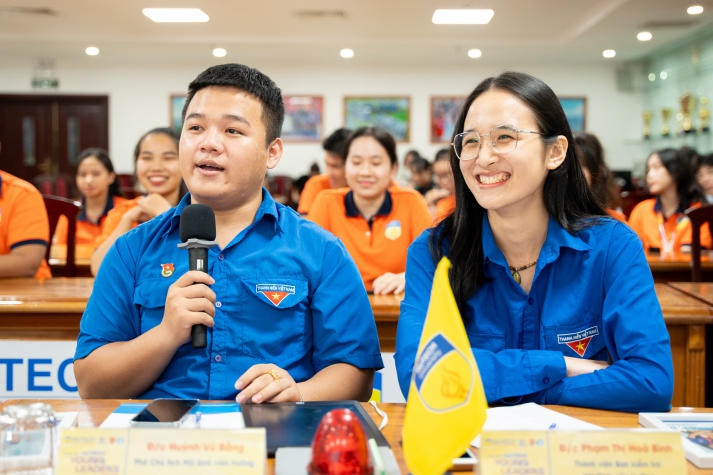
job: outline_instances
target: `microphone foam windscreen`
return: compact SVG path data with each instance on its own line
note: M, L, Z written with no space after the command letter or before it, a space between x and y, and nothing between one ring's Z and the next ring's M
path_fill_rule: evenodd
M215 216L213 211L210 207L200 204L193 204L184 208L181 214L179 230L181 241L185 242L190 238L212 241L216 238L216 231Z

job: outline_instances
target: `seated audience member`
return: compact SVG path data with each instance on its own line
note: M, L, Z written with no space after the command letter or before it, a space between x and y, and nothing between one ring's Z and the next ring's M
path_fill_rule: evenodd
M403 159L403 166L398 169L397 174L398 175L396 181L399 185L404 187L413 188L413 185L410 166L414 159L422 157L421 156L417 149L411 149L406 152Z
M118 237L105 256L81 322L74 367L79 394L84 398L141 398L176 397L220 400L234 398L240 403L358 399L366 400L371 396L374 371L383 367L377 332L370 305L355 264L339 240L289 208L275 202L262 186L267 170L277 166L284 148L280 135L285 110L280 89L260 71L238 64L221 64L206 69L189 84L180 143L180 169L189 192L176 207ZM208 249L207 272L189 269L187 250L179 248L182 213L188 205L206 205L215 212L215 246ZM207 326L205 348L192 347L191 330L194 325Z
M634 207L629 217L628 223L639 236L646 250L659 251L663 254L673 254L690 249L691 237L691 224L685 212L688 208L699 207L702 196L695 182L693 167L688 155L675 148L666 148L650 154L646 163L646 180L649 192L656 197L642 201ZM701 246L711 248L711 235L707 225L702 225L701 230Z
M344 174L344 167L345 157L344 144L350 132L348 128L341 128L336 130L323 140L322 147L325 152L325 164L326 174L312 176L305 184L299 199L298 212L303 215L307 215L316 197L322 190L339 188L347 186Z
M45 259L46 250L49 243L49 221L42 195L34 185L11 174L0 170L0 278L11 277L34 277L40 279L52 277L50 269Z
M146 194L118 204L107 214L102 226L102 233L94 242L95 250L91 258L91 271L95 276L105 255L117 238L139 224L147 221L175 206L186 191L182 181L178 161L178 137L173 129L160 127L146 132L137 142L134 152L136 178Z
M446 147L437 152L434 160L433 167L436 187L428 191L424 196L426 202L434 218L435 225L441 221L455 209L455 193L453 175L450 162L450 150Z
M696 172L696 179L705 197L705 202L708 204L713 204L713 153L709 154L698 157Z
M590 187L596 200L605 210L609 215L622 222L626 222L626 216L617 209L621 201L616 189L613 174L605 162L603 148L597 137L593 134L583 132L575 134L574 142L575 151L586 180Z
M422 196L415 190L392 186L397 167L396 145L393 138L386 130L375 127L364 127L355 131L348 139L346 145L346 178L349 188L323 191L316 199L307 217L341 239L356 262L367 290L376 294L399 293L404 290L404 275L407 249L410 243L425 229L432 224L432 218Z
M81 258L91 258L97 238L102 234L102 224L110 210L126 201L121 193L118 179L111 160L107 152L99 148L88 148L78 155L75 177L77 187L81 195L82 208L77 217L76 230L76 257ZM58 221L52 243L66 247L67 241L67 230L68 222L65 216L61 216Z
M411 161L410 167L411 173L411 182L415 190L424 195L436 186L433 181L433 171L432 164L426 159L422 157L417 157Z
M421 235L409 248L405 292L397 328L395 362L401 391L408 396L417 350L427 312L436 264L445 256L451 261L450 283L490 405L509 405L529 402L577 406L626 411L668 411L673 391L673 369L669 337L641 242L630 227L607 216L588 188L573 148L572 132L556 94L542 81L525 73L507 72L484 80L467 97L456 124L452 162L457 199L454 213Z

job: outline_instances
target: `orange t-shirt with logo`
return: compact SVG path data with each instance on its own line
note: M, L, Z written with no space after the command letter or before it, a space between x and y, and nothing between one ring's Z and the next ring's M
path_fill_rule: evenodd
M340 238L358 267L367 290L372 291L373 280L387 272L400 273L405 271L407 252L408 247L416 237L433 224L433 219L421 194L412 189L392 187L387 191L384 203L370 223L356 209L349 187L323 191L319 194L311 207L308 218Z
M690 245L692 238L692 230L689 218L683 213L674 213L661 223L662 219L660 210L656 206L657 198L651 198L637 204L632 211L627 222L642 240L645 250L656 248L663 252L665 246L662 238L659 224L663 224L664 237L672 243L674 253L681 252L681 245ZM712 244L711 236L708 224L701 225L701 246L710 249ZM699 207L701 203L696 203L692 207Z
M28 182L8 173L0 171L0 254L9 254L14 247L30 244L40 244L49 245L49 221L42 195L37 188ZM52 278L51 270L45 259L43 259L34 277L39 279Z

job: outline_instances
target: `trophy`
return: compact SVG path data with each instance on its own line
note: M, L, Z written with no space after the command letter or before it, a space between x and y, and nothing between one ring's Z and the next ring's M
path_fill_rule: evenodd
M645 111L642 113L643 123L643 138L645 139L649 139L650 137L651 130L650 129L650 123L653 116L653 114L649 111Z
M671 115L672 110L669 108L662 108L661 111L662 119L663 123L662 127L661 132L662 137L670 137L670 130L668 122Z
M680 110L677 115L677 118L679 126L679 134L686 134L695 133L695 129L693 128L691 116L691 111L695 105L695 97L690 94L687 91L680 99Z
M704 133L708 133L710 129L709 120L708 99L707 97L700 97L700 104L699 115L700 123L699 130Z

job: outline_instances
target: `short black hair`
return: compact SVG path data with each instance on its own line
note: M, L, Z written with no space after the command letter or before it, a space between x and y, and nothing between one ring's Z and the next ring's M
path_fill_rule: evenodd
M352 131L349 129L344 127L335 130L323 140L322 147L325 151L329 152L339 157L344 160L346 156L346 151L344 147L347 140Z
M210 67L203 71L189 84L186 101L182 113L182 120L184 120L188 106L196 93L200 90L212 86L232 87L246 92L257 98L262 103L262 117L266 131L266 145L281 136L281 131L284 119L284 104L280 88L267 75L256 69L239 63L228 63Z

